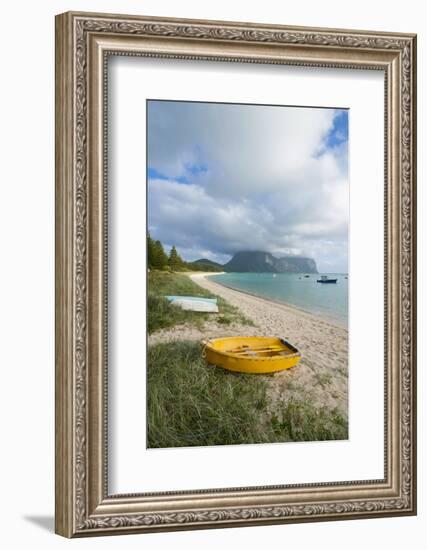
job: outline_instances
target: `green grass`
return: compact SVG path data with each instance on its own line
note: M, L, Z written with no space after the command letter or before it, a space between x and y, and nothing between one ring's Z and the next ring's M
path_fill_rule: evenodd
M174 273L158 271L151 271L148 275L148 291L158 295L190 295L197 292L197 296L210 297L211 295L208 291L198 286L186 275L179 273Z
M238 309L219 297L198 286L186 275L175 273L156 271L151 271L148 275L148 297L147 301L148 311L148 333L150 334L158 330L186 323L202 328L205 321L210 320L216 321L222 325L230 325L234 322L242 324L253 325L251 321L245 318ZM172 305L163 297L167 295L181 295L198 296L217 299L220 314L215 314L187 311Z
M165 297L149 293L147 298L148 316L148 333L150 334L158 330L168 328L176 325L188 323L198 327L198 328L202 328L203 324L207 319L207 314L196 312L187 311L175 306L172 306Z
M348 435L347 420L341 415L337 409L330 410L324 407L315 408L309 400L292 400L281 404L278 414L273 414L270 419L271 426L279 441L318 441L347 439Z
M281 442L288 441L308 441L347 439L347 421L336 411L314 406L309 398L284 400L274 406L274 412L268 412L267 378L263 376L234 373L207 365L203 359L201 345L193 342L177 342L150 346L148 352L148 446L152 448Z

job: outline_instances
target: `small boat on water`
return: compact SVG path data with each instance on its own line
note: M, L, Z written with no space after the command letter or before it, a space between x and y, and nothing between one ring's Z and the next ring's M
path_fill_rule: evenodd
M326 275L322 275L320 279L317 279L317 282L320 283L333 283L331 284L337 283L337 278L330 278Z
M304 275L305 278L309 278L311 276L307 274Z
M205 360L210 364L215 365L233 371L247 373L270 373L290 368L298 364L301 358L301 355L297 348L284 339L276 337L227 337L203 341Z

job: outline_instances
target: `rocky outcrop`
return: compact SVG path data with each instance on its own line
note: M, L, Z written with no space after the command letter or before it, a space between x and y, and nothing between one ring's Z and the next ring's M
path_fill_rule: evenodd
M287 273L318 273L315 261L311 258L296 256L288 256L277 258L268 252L260 251L242 251L236 253L230 261L224 265L224 270L230 272Z

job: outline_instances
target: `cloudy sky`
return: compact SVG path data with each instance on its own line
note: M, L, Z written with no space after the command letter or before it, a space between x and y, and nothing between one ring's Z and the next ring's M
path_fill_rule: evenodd
M347 272L347 239L349 211L348 148L348 110L162 101L149 100L148 105L148 224L152 238L161 240L167 249L174 245L185 260L207 258L224 263L239 250L266 250L278 256L301 255L315 258L320 272Z

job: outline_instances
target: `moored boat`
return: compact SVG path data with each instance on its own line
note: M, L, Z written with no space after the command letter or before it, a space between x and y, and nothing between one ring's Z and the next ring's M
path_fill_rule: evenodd
M322 275L320 279L317 279L317 282L320 283L333 283L331 284L337 283L337 278L330 278L326 275Z
M276 337L226 337L203 341L204 353L207 362L213 365L219 366L232 371L247 373L270 373L290 368L298 364L301 358L301 355L297 348L284 339Z

